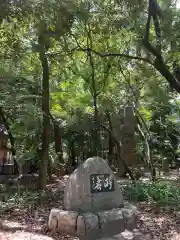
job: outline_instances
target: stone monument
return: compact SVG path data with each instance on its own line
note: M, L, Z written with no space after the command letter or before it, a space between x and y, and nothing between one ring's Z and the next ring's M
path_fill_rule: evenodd
M113 173L106 161L98 157L93 157L88 159L77 168L71 175L64 191L64 210L56 209L52 209L50 213L48 225L50 230L64 232L69 235L76 236L83 240L108 239L124 239L121 233L127 230L132 231L135 227L137 208L129 204L124 204L122 193Z

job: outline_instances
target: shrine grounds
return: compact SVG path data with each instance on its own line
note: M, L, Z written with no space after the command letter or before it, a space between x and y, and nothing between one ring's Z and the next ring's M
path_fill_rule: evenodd
M173 174L166 180L162 179L155 183L146 180L137 182L136 184L132 184L129 180L123 179L118 181L123 193L124 198L134 204L138 207L138 219L137 230L141 232L146 240L155 239L161 239L176 240L180 239L180 209L179 205L180 197L179 179L174 179ZM62 179L54 178L53 183L47 186L47 190L44 192L39 192L27 189L18 193L11 193L9 196L7 201L1 202L0 208L1 212L1 219L3 223L1 227L1 233L8 239L34 239L32 240L41 239L47 240L58 239L78 239L73 237L61 234L53 233L49 232L47 228L47 224L49 213L52 208L62 208L63 190L68 180L68 176L64 176Z

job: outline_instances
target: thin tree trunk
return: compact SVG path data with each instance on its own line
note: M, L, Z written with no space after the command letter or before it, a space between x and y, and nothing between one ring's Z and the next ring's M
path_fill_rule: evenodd
M89 61L89 63L91 67L91 86L90 88L93 100L93 106L94 112L93 121L94 123L92 135L93 135L93 155L96 156L97 156L98 152L98 148L100 140L99 132L100 128L98 118L98 114L97 99L98 95L97 92L95 74L95 68L93 58L91 51L88 51L87 54ZM90 26L88 24L87 29L87 48L93 49L93 41L92 39Z
M70 163L70 167L71 167L75 168L76 166L76 161L75 148L75 144L73 140L70 145L70 154L71 152L70 156L70 160L71 158Z
M140 126L140 121L138 117L136 115L137 122L138 122L137 126L138 132L139 130L140 135L142 138L144 142L145 146L145 156L146 162L150 168L152 177L152 180L155 180L156 178L156 171L153 161L152 157L152 153L149 142L147 136L148 135L145 135Z
M47 172L49 181L52 182L52 163L50 157L48 159L48 165Z
M109 142L109 154L108 159L109 157L108 161L109 159L109 164L112 165L112 160L113 150L114 146L112 138L111 133L108 132ZM111 131L112 133L113 126L112 128L112 123L110 114L108 110L106 110L106 116L108 121L109 127L109 128Z
M3 110L3 107L0 107L0 118L1 118L6 129L8 133L9 138L11 145L11 151L14 164L14 173L19 175L19 168L18 164L16 160L16 156L15 141L11 131L7 120L5 116L5 114Z
M98 155L98 152L99 140L100 142L99 137L99 131L98 116L97 100L96 94L94 94L93 99L94 116L93 122L94 120L93 135L93 155L96 156ZM95 89L95 86L94 87Z
M52 121L54 130L54 135L55 145L55 149L56 153L59 163L63 163L63 151L62 144L62 140L60 132L60 129L58 124L51 114L50 113L50 117Z
M47 58L45 54L45 48L42 35L39 38L39 46L40 48L39 55L42 67L43 74L42 79L42 104L43 120L42 125L43 129L42 136L42 140L41 159L40 164L39 183L39 188L41 189L45 189L46 187L47 172L49 153L49 145L50 131L49 104L49 67Z

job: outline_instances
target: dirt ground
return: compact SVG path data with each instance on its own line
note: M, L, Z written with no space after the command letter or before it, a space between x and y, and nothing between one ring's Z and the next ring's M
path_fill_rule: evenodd
M59 200L55 202L51 202L48 204L41 204L41 206L27 206L22 209L16 208L9 208L5 213L1 214L1 218L3 221L5 229L0 231L0 240L24 240L22 239L31 240L41 240L64 239L71 240L76 238L61 234L50 233L47 228L47 224L49 213L52 207L62 208L62 203L63 189L67 181L67 177L64 178L55 182L55 183L48 186L49 190L53 192L59 191ZM136 232L137 231L142 234L140 240L180 240L180 212L177 212L173 209L166 209L158 206L152 205L150 206L146 204L138 204L139 216Z

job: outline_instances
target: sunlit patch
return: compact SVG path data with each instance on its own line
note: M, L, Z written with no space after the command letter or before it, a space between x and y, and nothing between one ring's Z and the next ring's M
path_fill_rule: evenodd
M41 234L32 233L24 231L16 231L16 232L12 234L8 233L5 233L5 235L8 239L13 240L52 240L54 239L48 236L40 235Z
M13 229L13 228L17 229L15 228L19 228L23 229L25 227L19 222L12 221L6 220L4 221L3 222L3 223L5 227Z

